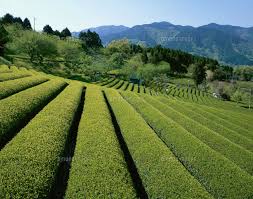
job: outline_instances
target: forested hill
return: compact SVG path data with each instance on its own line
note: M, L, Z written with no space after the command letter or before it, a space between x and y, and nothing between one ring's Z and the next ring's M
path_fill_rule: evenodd
M236 26L214 24L214 23L199 27L174 25L167 22L159 22L161 23L156 23L140 25L135 26L131 28L123 28L120 25L118 31L115 31L115 26L106 26L106 34L104 34L104 26L91 29L98 33L102 40L103 44L107 44L114 40L126 38L136 43L140 42L150 46L161 45L167 48L178 49L192 53L197 55L204 56L219 60L224 63L236 65L253 65L253 27L249 28L245 28Z

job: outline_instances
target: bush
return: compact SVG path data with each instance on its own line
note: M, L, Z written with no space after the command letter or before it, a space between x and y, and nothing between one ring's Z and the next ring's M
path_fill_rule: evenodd
M2 64L7 65L11 65L11 62L0 56L0 66Z
M44 57L45 58L49 58L56 57L58 53L57 44L57 40L55 37L43 34L40 34L32 31L26 30L20 30L19 28L15 29L15 27L11 26L8 28L10 29L10 33L12 40L8 45L8 49L13 52L11 53L18 54L27 54L32 62L35 61L43 62Z
M231 97L231 101L232 100L238 103L242 101L243 93L242 93L238 90L236 90Z

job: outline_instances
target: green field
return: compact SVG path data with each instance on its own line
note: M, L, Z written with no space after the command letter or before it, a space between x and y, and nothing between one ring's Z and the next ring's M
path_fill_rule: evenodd
M0 198L69 198L73 199L96 198L150 198L154 199L181 198L249 199L253 197L253 112L234 103L218 100L208 93L189 87L178 87L170 82L164 90L139 85L115 78L107 78L92 84L61 78L32 70L1 65L0 73Z

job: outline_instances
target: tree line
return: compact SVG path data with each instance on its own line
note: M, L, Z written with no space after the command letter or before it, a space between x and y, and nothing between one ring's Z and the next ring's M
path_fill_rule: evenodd
M45 25L43 28L43 32L50 35L54 35L59 37L59 38L63 39L67 37L71 37L71 33L69 29L67 27L61 31L61 32L57 30L53 30L51 26L49 25Z
M31 30L32 30L32 27L30 22L28 18L26 18L23 20L19 17L15 17L8 13L7 14L3 16L0 20L0 24L3 25L12 24L16 23L21 25L24 29Z

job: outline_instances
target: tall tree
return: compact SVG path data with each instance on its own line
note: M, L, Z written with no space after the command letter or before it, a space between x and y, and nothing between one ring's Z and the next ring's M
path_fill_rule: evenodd
M52 33L55 35L59 37L61 37L61 32L60 32L57 30L56 30Z
M54 32L50 25L46 25L45 27L44 25L43 32L49 34L54 34Z
M201 85L199 84L203 83L206 78L206 71L205 67L203 63L196 63L193 68L193 70L192 77L194 81L196 86Z
M3 25L0 24L0 55L2 56L4 54L5 44L9 41L8 37L8 33L3 26Z
M71 33L68 28L66 28L62 30L61 33L61 37L64 38L72 36L71 35Z
M13 22L18 24L23 25L23 22L21 18L19 17L15 17L13 20Z
M81 32L79 35L80 41L81 39L83 43L82 45L84 49L91 48L98 48L102 47L102 43L100 38L98 34L96 32L92 32L89 30L86 32Z
M3 16L1 22L2 20L2 24L10 24L14 23L14 18L11 14L7 13L7 14Z
M33 29L32 28L31 24L28 18L25 18L23 22L23 28L29 30Z
M143 50L141 58L143 63L146 64L148 63L148 59L147 52L144 50Z

